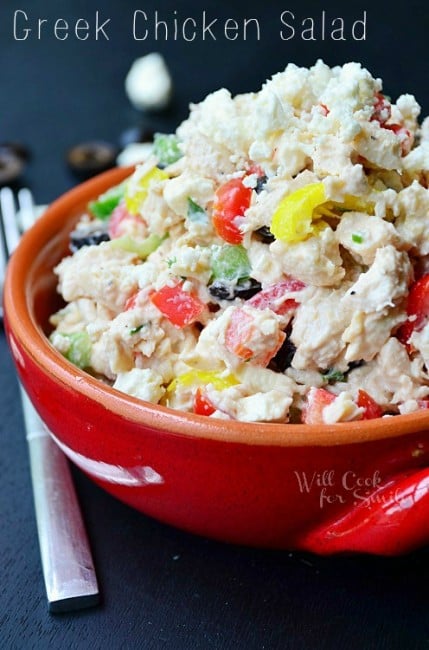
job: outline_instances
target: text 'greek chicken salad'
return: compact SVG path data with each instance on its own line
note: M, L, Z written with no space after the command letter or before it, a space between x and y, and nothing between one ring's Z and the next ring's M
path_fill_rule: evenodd
M53 345L73 363L121 391L150 402L211 417L245 421L333 423L403 414L429 407L429 118L419 122L420 107L412 95L403 94L394 103L382 92L382 83L357 63L331 68L319 60L310 70L290 64L264 84L260 92L233 96L223 88L191 108L189 118L172 134L156 134L152 154L127 180L91 202L70 237L71 252L57 265L58 288L67 305L51 317Z

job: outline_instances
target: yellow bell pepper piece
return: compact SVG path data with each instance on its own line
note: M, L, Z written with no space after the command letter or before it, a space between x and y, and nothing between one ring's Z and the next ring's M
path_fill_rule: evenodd
M371 214L374 210L374 204L352 195L346 195L343 202L336 202L327 200L323 183L314 183L305 186L287 196L282 200L274 213L271 224L271 232L277 239L289 243L302 241L313 235L317 235L329 225L321 217L340 218L338 211L356 211Z
M322 219L318 219L318 220L311 224L311 235L316 236L320 235L323 230L330 227L328 223Z
M217 372L213 371L192 370L176 377L167 387L167 392L172 392L177 389L178 386L190 387L211 384L217 390L222 390L231 386L238 384L239 380L232 374L225 375L221 375Z
M374 203L365 201L362 198L351 195L346 195L343 202L339 203L334 203L334 205L339 207L344 210L348 211L352 211L363 212L370 214L374 212Z
M125 192L125 204L129 213L134 215L139 213L143 202L146 198L150 187L155 183L168 179L169 177L167 173L157 167L154 167L144 175L138 182L137 189L132 183L128 182Z
M373 214L374 210L374 203L372 202L364 201L362 198L351 195L346 195L343 202L328 201L319 206L316 207L313 215L313 219L318 218L323 216L337 219L341 216L340 212L353 211L360 212L369 214Z
M335 207L339 205L331 201L328 201L316 207L313 214L313 218L325 217L332 218L338 218L338 212L334 211Z
M312 223L314 210L327 200L323 183L314 183L305 186L299 189L287 196L282 200L274 213L271 224L271 233L278 239L290 243L302 241L312 234Z

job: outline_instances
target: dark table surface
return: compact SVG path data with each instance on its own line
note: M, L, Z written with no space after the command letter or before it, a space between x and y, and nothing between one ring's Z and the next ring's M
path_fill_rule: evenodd
M428 593L429 575L429 548L401 558L346 557L322 558L304 554L233 547L185 534L137 513L104 493L77 470L73 472L92 547L103 599L97 608L71 614L50 615L47 609L38 550L27 454L17 383L3 333L0 338L0 648L248 648L334 648L417 649L429 647ZM53 0L19 4L5 0L0 7L0 141L21 141L30 147L33 155L22 182L33 190L38 202L49 202L77 182L63 162L67 148L86 139L104 139L116 144L124 129L142 124L168 132L186 116L188 102L200 100L208 92L223 85L236 92L258 89L265 78L284 67L289 60L307 66L320 57L333 64L359 59L376 75L384 78L386 91L394 97L405 90L416 94L426 115L429 111L427 40L429 13L423 2L410 1L399 13L384 1L371 8L359 3L346 11L344 3L332 2L326 9L329 19L342 16L348 26L367 9L367 37L365 41L304 41L299 37L288 42L280 40L280 13L287 8L295 14L297 24L306 17L321 21L320 3L303 2L290 5L228 2L180 3L151 2L76 0L59 4ZM214 19L258 17L261 37L228 41L219 33L216 41L202 39L201 32L194 41L160 40L135 41L132 37L132 15L137 8L171 21L175 16L200 18L203 10ZM164 53L174 78L176 93L172 109L161 115L141 115L130 106L122 83L133 59L154 50ZM93 25L97 9L104 20L110 17L108 40L95 40L93 31L88 41L57 40L52 31L53 20L61 17L70 21L85 17ZM31 31L25 41L13 38L13 16L16 9L26 10ZM48 18L47 29L37 38L37 18Z

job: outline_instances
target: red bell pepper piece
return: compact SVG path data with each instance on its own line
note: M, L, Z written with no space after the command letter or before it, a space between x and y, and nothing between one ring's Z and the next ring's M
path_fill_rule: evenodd
M304 283L298 280L292 278L281 281L262 290L250 298L247 303L256 308L261 309L270 309L276 313L282 315L297 307L299 303L294 299L281 299L284 295L290 292L300 291L306 287Z
M124 311L127 311L132 309L136 307L137 303L137 301L140 291L137 291L131 295L125 302Z
M307 401L302 413L302 419L305 424L324 424L323 415L323 409L334 401L336 396L323 388L316 388L312 387L307 396Z
M262 350L256 353L251 346L256 344L261 335L253 317L242 309L238 308L231 314L231 319L225 331L225 346L227 350L246 361L252 360L253 363L265 367L275 355L281 346L286 337L285 333L279 330L276 337L269 341L269 346Z
M188 291L184 291L181 284L177 284L173 286L166 285L157 291L152 292L149 299L173 325L179 328L183 328L197 320L206 308L205 304L194 294Z
M372 419L382 417L383 413L383 408L365 391L359 388L358 395L356 401L357 406L364 409L364 411L362 415L362 419Z
M231 320L225 332L225 345L228 350L234 354L245 360L251 359L253 355L253 351L245 345L251 338L254 333L253 321L252 317L239 308L232 315Z
M385 123L391 118L391 104L382 93L376 93L373 113L370 119L372 121L377 121L384 128L391 131L397 135L400 140L402 157L406 155L410 152L413 144L414 138L411 132L403 125L394 123L390 124Z
M390 103L383 94L379 92L375 94L375 101L374 106L373 113L371 117L371 121L378 121L383 127L385 123L391 116L391 105Z
M262 177L265 175L263 170L261 166L255 163L251 163L251 164L247 170L247 174L250 175L256 174L258 177Z
M108 232L110 239L115 239L127 234L138 235L144 237L147 235L147 227L141 216L130 214L124 204L120 203L113 211L109 219L108 226Z
M203 392L201 387L198 387L195 394L194 399L194 413L201 415L209 416L214 413L216 409L211 402Z
M212 214L212 221L217 234L223 239L231 244L240 244L244 238L236 219L242 217L245 211L250 205L252 190L244 186L241 179L232 179L220 187L217 191L215 197Z
M408 297L407 308L408 318L400 327L396 335L400 342L407 346L408 351L411 352L413 349L409 342L410 337L414 331L420 331L427 324L429 317L429 273L421 277L411 286Z
M400 141L401 151L402 156L406 156L410 151L414 142L414 138L411 132L407 128L400 124L384 124L383 128L390 130L398 137Z

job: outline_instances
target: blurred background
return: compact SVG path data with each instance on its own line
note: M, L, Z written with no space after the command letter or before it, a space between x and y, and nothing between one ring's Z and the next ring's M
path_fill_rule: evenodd
M69 149L80 142L88 140L105 140L119 147L124 130L138 126L164 131L174 130L187 113L189 102L198 102L209 92L223 86L235 93L258 90L265 79L292 62L304 66L312 65L319 57L332 66L353 60L362 62L374 75L383 78L385 92L393 98L405 91L415 95L426 115L429 111L429 89L427 84L429 61L426 53L429 30L429 12L421 1L409 0L399 11L385 0L374 3L346 3L335 0L325 3L305 0L291 3L224 0L184 1L180 3L157 0L138 2L134 0L69 0L60 4L54 0L35 0L18 3L14 0L2 0L0 8L0 142L17 141L26 145L33 155L21 183L31 186L39 202L47 202L77 182L64 161ZM124 80L133 60L156 50L164 56L174 82L174 99L168 111L146 114L133 108L124 90ZM194 40L187 42L179 35L174 39L174 18L180 27L189 16L198 24ZM322 10L328 27L336 17L344 20L344 40L333 41L328 28L322 39ZM361 20L366 10L366 40L353 40L351 29L355 20ZM72 28L78 18L87 20L90 26L87 40L78 41ZM234 41L225 39L223 26L227 18L235 19L240 27ZM61 17L70 25L69 36L62 41L54 35L54 23ZM301 23L306 17L314 20L314 40L302 40ZM159 29L159 40L154 35L155 10L159 20L165 20L169 28L168 40L164 39L164 29ZM204 11L208 22L217 19L212 29L216 42L207 31L204 40L201 26ZM281 23L281 13L288 10L287 21L297 32L289 41L282 40L280 30L288 37L293 31ZM100 32L96 40L95 27L97 10L100 24L110 18L105 30L109 40ZM146 27L148 31L146 40L134 40L133 35L133 14L138 11L137 37L141 38ZM242 28L244 18L256 18L259 26L259 41L254 23L249 22L246 40ZM37 31L38 19L45 20L39 37ZM18 9L17 32L14 36L14 14ZM356 35L361 37L362 29L356 28ZM31 29L24 41L26 27ZM64 39L65 30L57 34ZM148 18L144 24L143 10Z

